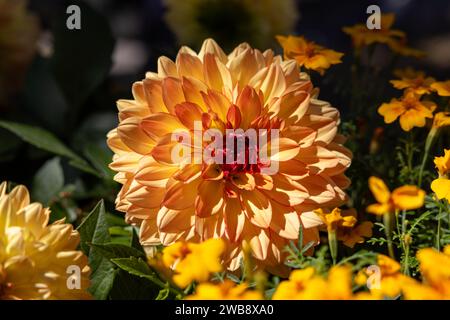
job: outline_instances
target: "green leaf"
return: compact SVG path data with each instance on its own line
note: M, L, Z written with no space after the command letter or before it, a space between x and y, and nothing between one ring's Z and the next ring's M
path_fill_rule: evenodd
M90 257L92 256L91 251L95 252L95 249L90 247L87 243L94 243L101 244L108 243L110 239L108 231L108 222L107 224L105 209L103 200L102 199L82 222L77 229L80 233L81 241L80 246L84 253ZM91 263L92 269L94 267Z
M84 155L100 173L102 177L108 180L113 180L114 172L109 168L109 164L112 158L112 152L108 150L105 150L98 146L92 143L89 143L83 147L83 153Z
M98 299L105 299L108 295L107 291L112 289L115 275L111 275L114 271L114 265L100 253L98 248L89 246L90 243L104 244L110 242L110 238L108 230L109 226L106 219L106 215L103 201L102 199L80 225L78 229L81 239L80 245L82 250L89 256L89 263L92 270L91 277L91 283L90 292Z
M145 279L132 275L125 271L121 269L117 269L118 273L116 279L115 277L113 288L111 289L109 298L112 300L153 300L157 296L160 289L154 284Z
M15 134L25 141L40 149L44 150L57 155L63 156L69 159L71 165L79 169L92 174L98 175L97 171L90 166L84 159L80 157L59 140L57 137L50 132L38 127L24 124L7 121L0 121L0 127L1 127Z
M94 297L98 300L106 300L109 296L120 270L116 269L113 269L112 264L105 259L106 262L102 263L96 272L96 278L92 280L91 286L89 290Z
M109 243L101 244L89 243L90 246L97 249L97 252L107 259L122 258L136 257L145 259L145 254L139 250L125 245L114 243Z
M167 288L160 290L157 297L156 296L155 300L166 300L168 297L170 293L170 290Z
M64 174L60 162L60 158L56 157L52 159L47 161L39 170L36 174L33 179L32 186L32 197L33 199L42 203L47 206L51 200L58 196L59 192L63 189L64 185Z

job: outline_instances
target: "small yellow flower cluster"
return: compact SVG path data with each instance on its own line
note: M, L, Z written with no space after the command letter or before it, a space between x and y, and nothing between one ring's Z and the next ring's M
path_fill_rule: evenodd
M303 67L307 69L316 71L323 75L325 71L333 65L341 63L342 53L326 48L306 39L301 36L277 36L276 38L282 47L284 52L284 59L294 59L299 67Z
M344 27L342 31L351 36L356 51L359 52L364 47L366 47L375 43L385 44L395 53L405 56L420 57L424 55L422 51L408 47L407 42L406 34L400 30L392 29L395 19L395 15L391 13L381 15L380 29L371 29L367 28L366 24L357 24L351 27Z
M446 199L450 204L450 149L444 149L444 156L439 157L435 157L434 162L440 176L431 183L431 188L436 195L438 199Z
M417 71L411 68L407 68L403 70L397 70L393 73L400 79L391 80L390 83L397 89L404 90L402 98L398 99L394 98L388 103L384 103L378 108L378 113L384 117L385 123L392 123L399 118L401 128L405 131L409 131L414 127L424 127L426 124L426 119L433 119L433 113L437 108L436 103L427 99L422 99L424 95L428 95L435 92L440 96L450 96L450 81L442 82L438 82L432 77L427 76L423 71ZM450 113L442 111L435 114L432 126L435 130L441 127L450 125Z
M211 274L222 271L221 256L225 249L225 243L220 239L209 239L201 243L181 242L177 242L163 249L162 260L164 267L172 269L174 273L173 280L176 285L182 288L186 287L194 281L200 282L204 282L209 280Z
M334 208L331 212L327 212L322 209L319 209L314 211L320 218L326 227L328 232L336 232L336 239L341 241L348 247L353 248L356 243L364 243L364 237L371 237L373 224L369 221L365 221L357 224L357 214L355 209L342 210L338 208Z
M247 284L243 283L241 284L237 284L229 280L225 280L225 281L217 284L209 283L203 283L198 286L195 293L191 295L186 298L188 300L263 300L263 295L258 291L249 289Z

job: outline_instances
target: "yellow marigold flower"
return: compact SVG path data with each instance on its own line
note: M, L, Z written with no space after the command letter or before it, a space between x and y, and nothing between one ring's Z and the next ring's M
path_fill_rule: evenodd
M377 264L380 269L380 274L376 276L379 283L373 283L370 289L371 292L376 295L381 296L392 298L396 297L402 293L404 286L412 284L416 281L415 280L404 275L400 272L401 268L400 264L396 261L384 255L379 254L377 258Z
M148 72L145 79L133 85L133 100L118 100L119 125L108 134L108 144L115 154L110 167L117 172L115 180L123 185L116 199L116 208L126 213L126 221L140 225L140 242L145 245L169 245L177 241L201 242L210 238L222 238L226 243L224 265L230 270L238 270L242 252L242 242L248 242L256 264L284 272L283 262L287 254L283 249L292 240L298 238L298 229L303 225L305 243L318 241L317 226L322 223L311 211L320 207L337 207L348 198L344 190L350 183L344 173L351 163L351 152L342 145L345 139L337 133L340 118L339 112L328 103L317 99L311 81L305 73L300 73L294 60L285 61L270 50L263 52L252 48L247 44L241 44L227 56L214 40L207 39L198 54L185 46L180 50L175 62L166 57L158 59L158 73ZM214 128L225 136L228 129L279 130L278 151L273 153L270 162L209 164L202 160L199 164L172 159L172 152L178 143L171 141L172 133L182 131L188 135L187 141L197 139L192 129L198 121L206 129ZM269 164L278 165L278 171L270 175L263 172ZM210 144L205 142L199 147L194 143L185 143L193 150L204 149ZM213 153L225 154L227 150L216 148Z
M450 112L439 112L434 115L433 123L432 127L435 128L440 128L448 126L450 126Z
M423 206L426 193L416 186L411 185L407 185L397 188L391 193L383 181L376 177L369 177L369 187L378 203L376 204L369 205L366 210L371 213L381 215L393 212L396 210L412 210L417 209Z
M439 178L434 180L431 184L431 188L436 195L438 199L447 199L450 203L450 180L448 176L450 172L450 149L444 149L444 156L439 157L435 157L434 162L439 174Z
M2 30L0 34L0 104L3 103L7 96L16 92L22 84L26 70L31 61L36 50L36 44L39 30L37 18L27 10L27 0L0 0L0 30Z
M327 69L332 65L342 63L341 59L344 54L326 48L306 39L302 36L298 37L289 35L287 37L279 35L276 38L282 47L284 52L284 59L294 59L297 63L298 66L316 71L323 75L326 69Z
M264 299L261 293L258 291L248 289L248 285L244 283L237 285L233 282L229 280L225 280L224 282L217 284L209 283L205 283L199 284L196 288L196 292L192 295L185 298L188 300L262 300Z
M341 241L345 246L352 248L358 243L363 243L365 239L363 238L368 238L372 236L373 222L365 221L352 228L342 228L338 230L337 239Z
M165 17L168 24L177 37L180 44L185 44L196 48L200 46L205 38L214 38L227 49L231 49L238 44L245 41L256 47L261 48L273 46L275 35L280 34L290 33L295 25L298 17L298 12L295 0L287 0L283 1L273 0L185 0L181 1L175 0L165 0L167 11Z
M433 118L433 112L437 105L433 102L420 100L420 97L411 90L407 90L403 98L399 100L394 98L388 103L383 103L378 109L378 113L384 117L385 123L392 123L398 118L400 118L400 126L405 131L409 131L414 127L423 127L426 123L426 118Z
M221 256L225 250L224 242L220 239L209 239L204 242L199 244L186 242L177 242L163 249L162 262L168 268L173 268L175 274L173 277L174 282L180 287L183 288L187 287L192 281L203 282L208 281L211 274L222 271Z
M450 80L446 80L448 81L438 82L436 82L432 84L431 83L431 88L435 90L438 94L440 96L442 96L446 97L450 96Z
M411 68L408 68L404 70L397 70L394 74L400 78L400 80L391 80L390 83L397 89L403 90L404 89L409 89L413 92L418 95L429 94L433 89L429 86L436 81L431 77L427 77L423 71L417 71Z
M22 185L15 187L11 192L7 194L7 183L3 182L0 186L0 299L90 299L90 294L86 291L90 284L89 279L90 271L87 258L82 252L76 250L79 243L79 233L73 229L72 224L65 224L63 219L48 225L50 210L37 203L30 203L29 191ZM70 272L74 272L71 279ZM75 269L71 271L70 267Z
M358 52L362 47L377 43L381 43L387 45L393 51L401 55L408 56L419 57L424 55L424 53L418 50L410 48L406 46L406 35L403 31L392 29L395 19L395 15L391 12L386 14L382 14L381 19L381 29L368 29L366 24L357 24L351 27L344 27L343 30L346 34L350 35L352 39L353 45Z
M446 248L443 254L432 248L425 248L418 251L416 256L420 264L420 269L424 282L421 284L417 282L411 283L407 285L403 288L404 294L406 299L450 299L450 255L446 253L450 250Z
M319 209L314 211L321 219L326 226L329 232L337 231L339 227L353 227L357 221L355 216L351 215L347 215L341 214L343 212L338 208L334 208L331 212L327 212L322 209Z
M288 280L281 282L277 288L273 296L273 300L345 300L357 298L352 293L352 289L351 268L347 266L335 266L330 269L327 279L316 274L314 269L310 267L302 270L294 270L291 274Z

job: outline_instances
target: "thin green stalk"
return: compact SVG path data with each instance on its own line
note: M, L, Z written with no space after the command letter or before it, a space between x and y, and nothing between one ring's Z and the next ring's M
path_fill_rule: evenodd
M385 213L383 216L383 222L385 227L385 231L387 242L389 256L393 259L395 259L395 257L392 239L392 230L394 222L393 215L390 213Z
M427 162L430 149L433 144L435 136L437 135L438 129L433 127L430 131L427 137L425 144L425 149L423 155L422 162L420 166L419 172L418 183L418 187L420 188L422 183L423 177L424 168L425 168Z
M440 251L440 247L441 229L441 218L442 206L439 206L438 221L437 229L436 240L436 248L439 252Z
M331 256L332 257L333 265L335 265L336 264L338 251L337 242L336 231L330 231L329 229L328 234L328 238Z
M407 224L406 215L406 210L402 210L402 225L401 238L402 246L404 253L403 267L403 271L405 275L409 275L409 243L406 237L406 222Z

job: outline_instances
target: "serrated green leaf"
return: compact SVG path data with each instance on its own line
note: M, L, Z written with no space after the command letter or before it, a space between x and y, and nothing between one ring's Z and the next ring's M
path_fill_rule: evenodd
M90 166L84 159L80 157L59 140L57 137L50 132L38 127L24 124L7 121L0 121L0 127L10 131L18 136L26 142L38 148L57 155L63 156L69 159L72 166L91 174L98 175L97 171Z
M59 192L63 189L64 185L64 174L62 168L60 164L60 158L56 157L52 159L47 161L39 170L36 174L33 179L32 186L32 197L33 199L42 203L47 206L51 200L57 196Z
M145 258L145 254L139 250L122 244L113 243L109 243L101 244L90 243L89 245L94 248L96 248L98 253L99 253L104 257L108 259L121 258L137 257L138 258Z
M108 260L104 260L96 271L95 282L93 278L92 281L91 286L89 289L90 293L98 300L104 300L108 299L110 293L113 287L116 278L119 272L119 270L113 268L113 265Z

